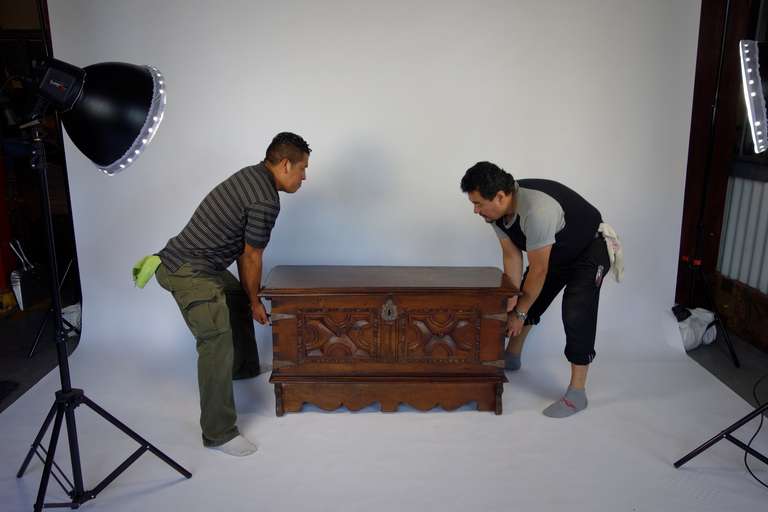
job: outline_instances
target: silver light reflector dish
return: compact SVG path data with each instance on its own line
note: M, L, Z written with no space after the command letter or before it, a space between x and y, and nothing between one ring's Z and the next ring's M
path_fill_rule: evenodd
M765 99L763 91L763 81L761 75L760 50L763 45L754 40L740 40L739 45L743 89L753 143L755 153L763 153L768 147L768 141L766 129L768 122ZM768 48L762 48L764 53Z

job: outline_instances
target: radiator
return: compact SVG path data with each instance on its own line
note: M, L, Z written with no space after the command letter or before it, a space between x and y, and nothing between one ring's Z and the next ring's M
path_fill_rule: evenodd
M743 283L764 293L768 293L768 206L768 183L733 176L729 178L717 270L724 276Z

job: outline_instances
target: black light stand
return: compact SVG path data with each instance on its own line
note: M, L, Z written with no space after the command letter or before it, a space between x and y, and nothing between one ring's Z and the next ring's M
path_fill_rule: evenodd
M53 220L50 205L47 162L40 121L48 107L62 113L62 122L73 143L105 174L114 175L132 164L144 150L156 132L162 120L165 103L164 78L156 68L116 62L95 64L82 69L54 59L48 59L37 68L42 78L38 81L26 80L36 87L37 101L27 123L20 127L33 129L31 168L39 172L43 198L44 220L46 224L52 296L52 313L55 324L55 339L61 383L61 388L17 474L21 479L34 454L43 461L44 465L34 510L38 512L45 507L69 507L73 509L94 498L142 455L148 450L186 478L191 478L192 474L86 396L82 389L72 388L67 353L65 324L62 315L59 274L56 256ZM74 410L81 405L85 405L139 444L139 448L97 485L92 489L85 489ZM72 481L68 478L54 460L62 426L65 421L72 468ZM71 501L63 503L44 503L50 476L58 482ZM43 437L53 425L47 451L43 446Z
M754 145L756 153L765 151L767 137L763 135L768 119L765 106L765 91L762 84L760 75L765 72L768 67L768 61L765 50L760 56L757 42L741 40L739 44L739 49L741 57L742 79L745 92L745 98ZM735 438L731 434L753 419L768 411L768 402L758 407L750 413L735 422L715 436L699 446L674 463L674 468L679 468L686 463L723 439L727 440L762 462L768 465L768 458L741 441ZM699 216L699 231L697 239L697 249L703 234L703 200L702 211ZM724 331L735 363L738 368L738 362L729 339ZM725 45L723 45L717 84L719 88L722 59L725 52ZM693 260L693 264L697 267L703 279L703 273L700 261ZM705 177L709 176L711 157L711 145ZM729 2L726 8L726 29L727 31ZM708 190L708 179L705 179L704 195ZM714 108L717 108L717 93ZM690 289L693 293L693 281ZM712 124L714 127L714 111ZM725 39L724 32L723 43Z
M680 467L721 440L726 439L762 462L768 465L768 458L736 438L730 435L735 431L750 421L768 410L768 402L753 411L728 427L724 430L689 453L674 463L675 469Z
M730 11L730 0L726 6L723 34L721 41L721 49L715 85L715 92L710 121L709 142L704 173L704 185L702 190L697 219L697 225L696 238L692 257L684 254L681 258L682 262L687 266L689 275L689 301L692 308L697 280L701 281L705 295L714 315L714 323L722 334L735 367L740 368L740 363L725 325L717 310L716 304L712 296L709 285L702 267L702 256L704 233L704 218L710 187L710 179L713 156L715 129L715 124L719 103L720 87L722 75L724 58L727 50L726 44Z
M50 206L45 150L41 131L37 128L34 134L31 167L39 172L42 187L44 216L47 228L47 241L51 275L53 312L56 330L56 344L61 384L61 389L57 391L55 400L16 476L21 479L34 454L45 462L34 510L38 512L45 507L69 507L75 509L95 497L144 453L149 451L172 467L186 478L191 478L192 474L87 397L82 389L71 388L71 383L59 288L59 280L55 248L53 221ZM74 410L81 404L85 405L138 443L140 447L93 489L86 490L83 483L82 470ZM71 458L73 482L69 480L54 460L63 421L66 421L68 443ZM50 475L54 478L71 499L69 503L44 503ZM53 427L47 451L42 445L43 437L53 421Z

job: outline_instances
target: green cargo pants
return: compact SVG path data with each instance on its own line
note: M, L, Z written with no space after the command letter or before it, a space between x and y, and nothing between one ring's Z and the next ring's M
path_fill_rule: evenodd
M229 272L206 273L193 270L190 264L183 264L176 272L172 272L163 263L157 268L156 279L161 286L172 293L190 330L196 338L198 357L198 378L201 412L200 421L204 446L216 446L226 443L238 435L232 384L233 379L249 378L259 374L259 360L249 299L238 280Z

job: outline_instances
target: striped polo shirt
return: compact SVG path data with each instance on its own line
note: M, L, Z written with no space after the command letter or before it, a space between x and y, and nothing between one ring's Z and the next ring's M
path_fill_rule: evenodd
M214 188L202 201L183 230L176 236L170 239L165 247L158 254L164 264L174 273L183 263L190 263L195 270L213 272L222 271L231 265L243 252L245 242L256 248L264 248L267 244L280 209L280 200L273 176L263 162L257 165L245 167L228 178Z

